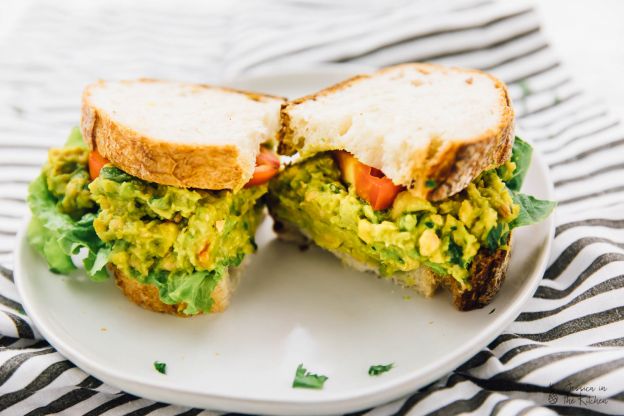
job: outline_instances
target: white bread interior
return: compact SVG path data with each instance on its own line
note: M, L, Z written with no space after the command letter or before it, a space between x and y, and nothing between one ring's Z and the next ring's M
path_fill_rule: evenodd
M282 110L281 151L287 155L298 151L303 158L322 151L341 149L351 153L362 162L379 169L396 184L407 186L418 196L434 200L443 199L458 192L483 171L503 163L510 155L513 138L513 125L514 115L506 87L502 82L483 72L428 64L405 64L383 69L370 75L361 75L312 95L288 103ZM426 186L428 180L435 180L436 187Z
M251 178L260 144L275 139L279 126L280 108L284 98L228 89L202 84L141 79L126 81L100 81L86 87L83 94L81 129L85 140L91 149L96 149L106 158L123 170L142 179L167 185L207 189L239 189Z

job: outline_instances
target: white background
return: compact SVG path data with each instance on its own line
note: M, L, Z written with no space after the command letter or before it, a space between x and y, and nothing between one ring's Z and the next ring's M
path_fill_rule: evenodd
M543 29L555 52L561 58L578 82L590 93L604 99L611 109L624 121L624 0L544 0L536 3L543 22Z

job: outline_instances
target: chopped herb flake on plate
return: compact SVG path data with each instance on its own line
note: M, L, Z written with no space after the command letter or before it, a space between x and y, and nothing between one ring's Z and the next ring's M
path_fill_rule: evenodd
M166 363L155 361L154 363L154 367L158 372L162 374L166 374Z
M371 376L377 376L381 374L389 371L394 367L394 363L389 363L391 364L383 365L374 365L369 367L368 374Z
M323 375L313 374L307 371L303 366L303 364L299 364L296 370L295 377L293 381L292 388L301 388L322 389L325 381L329 378Z

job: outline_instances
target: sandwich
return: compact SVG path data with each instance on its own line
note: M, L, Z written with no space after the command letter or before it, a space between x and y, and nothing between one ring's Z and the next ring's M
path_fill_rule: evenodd
M73 130L64 148L52 149L40 176L30 185L28 201L33 215L28 232L30 244L46 258L51 271L62 274L71 273L81 259L86 273L94 280L106 280L111 275L126 296L136 304L150 310L183 316L224 311L237 284L237 272L246 256L255 251L254 233L264 214L264 197L268 189L268 180L279 171L279 160L273 151L279 126L279 113L283 98L204 85L142 79L130 81L109 82L101 81L86 87L83 96L80 130Z
M550 214L556 204L519 193L531 159L531 145L514 136L514 111L505 85L494 77L479 71L424 64L406 64L383 69L372 74L355 77L311 95L289 102L282 107L279 152L284 155L296 155L296 160L271 180L268 201L269 211L275 221L274 230L284 239L310 240L356 269L370 271L430 298L438 287L447 287L457 310L469 310L482 307L492 300L503 282L510 253L512 229L540 221Z

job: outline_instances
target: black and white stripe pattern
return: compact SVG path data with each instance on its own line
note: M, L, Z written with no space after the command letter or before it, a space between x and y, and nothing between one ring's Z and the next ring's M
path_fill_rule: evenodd
M38 172L48 147L60 144L70 126L76 124L81 86L97 77L120 78L147 76L215 82L238 74L319 63L345 63L378 66L424 60L489 70L509 84L521 133L543 153L551 169L559 204L554 248L544 280L517 320L495 341L448 376L406 398L359 414L375 415L460 414L535 415L568 414L624 414L624 211L624 161L624 128L594 97L581 90L550 50L533 9L524 3L460 0L448 2L396 1L382 3L280 0L273 2L246 2L211 12L199 3L185 3L183 9L161 4L148 8L100 2L87 6L35 3L22 20L0 43L0 302L0 413L39 415L54 413L99 415L208 414L214 413L146 401L108 387L70 364L43 341L24 314L12 281L11 255L24 206L27 184ZM591 386L599 400L579 399L576 386Z

